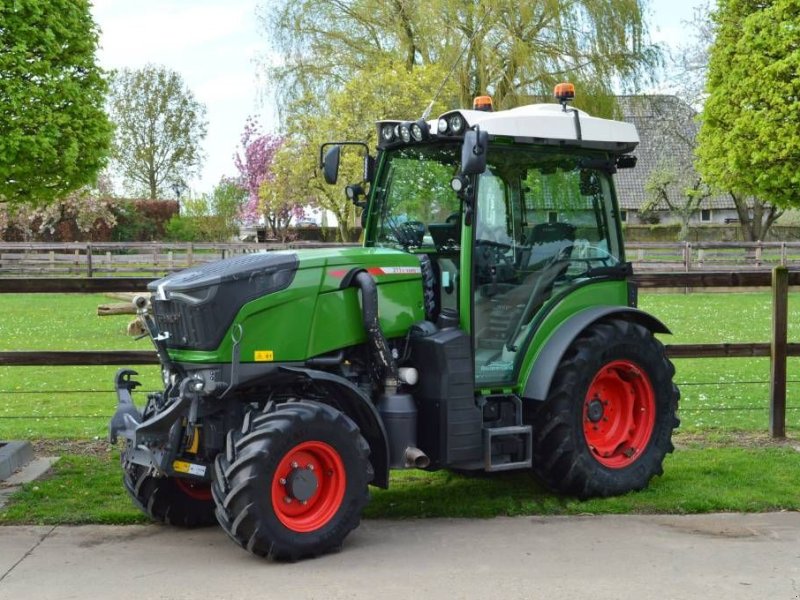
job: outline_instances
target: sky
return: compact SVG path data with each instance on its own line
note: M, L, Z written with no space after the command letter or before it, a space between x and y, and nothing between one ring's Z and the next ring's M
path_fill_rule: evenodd
M204 144L205 161L201 176L189 183L193 195L210 191L223 175L237 175L233 160L247 116L256 116L265 131L274 131L278 126L276 113L271 106L263 80L259 79L258 63L268 55L268 41L257 15L257 6L268 4L271 0L102 0L93 0L93 16L101 31L98 59L104 69L137 68L149 63L163 65L179 73L196 98L207 107L208 131ZM694 7L707 5L707 0L650 0L648 12L651 38L653 42L671 45L680 44L686 30L682 23L691 19Z

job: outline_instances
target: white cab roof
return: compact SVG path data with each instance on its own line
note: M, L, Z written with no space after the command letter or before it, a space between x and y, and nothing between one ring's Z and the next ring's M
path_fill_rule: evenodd
M574 111L578 110L569 107L565 113L560 104L534 104L496 112L489 112L470 110L448 111L444 116L458 111L464 117L470 127L476 124L493 136L511 136L517 138L540 138L552 140L578 141ZM640 141L635 126L629 123L594 117L578 109L580 124L581 142L613 143L635 146Z

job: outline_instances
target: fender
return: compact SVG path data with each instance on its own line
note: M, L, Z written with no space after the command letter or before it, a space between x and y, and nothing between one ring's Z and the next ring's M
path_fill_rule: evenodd
M621 306L597 306L582 311L567 319L547 341L542 348L530 372L523 394L523 399L541 401L545 400L555 372L564 354L579 334L589 326L602 318L612 316L637 323L645 327L654 333L663 333L670 334L671 332L661 321L639 309Z
M326 391L332 400L331 405L345 414L355 422L370 447L370 461L374 470L372 485L383 488L388 488L389 472L389 452L387 435L382 421L377 410L368 397L357 387L345 378L323 371L305 368L282 366L281 371L291 373L303 378L310 380Z

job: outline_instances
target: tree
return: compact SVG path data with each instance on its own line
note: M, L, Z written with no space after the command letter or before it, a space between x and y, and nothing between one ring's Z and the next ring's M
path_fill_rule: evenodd
M583 90L609 95L615 83L634 81L649 72L658 59L658 51L646 44L641 0L570 0L558 2L521 2L509 0L283 0L262 10L262 18L277 51L284 58L278 66L268 67L269 79L277 89L284 113L291 111L293 103L309 94L318 99L371 71L370 66L389 59L402 66L402 78L409 81L418 66L437 64L451 68L464 49L463 59L459 61L455 76L460 106L468 106L475 95L491 92L498 108L507 108L532 95L551 94L553 84L566 78L579 82Z
M113 74L109 100L109 110L116 129L114 144L114 159L131 192L144 193L152 199L165 195L170 186L182 183L195 174L202 162L201 144L206 134L205 106L195 99L179 74L162 66L148 65L140 69L123 69Z
M103 109L106 87L102 72L96 64L98 33L90 13L88 0L42 0L0 3L0 201L14 205L48 203L92 182L106 162L111 136L111 126Z
M294 216L302 216L302 202L298 200L298 193L288 185L288 166L283 167L284 175L276 181L276 158L284 142L282 137L262 132L259 124L254 118L248 118L240 139L241 151L234 154L234 162L240 173L242 183L248 194L248 198L241 212L242 219L249 223L256 223L263 217L271 231L272 238L286 239L288 225Z
M716 28L716 38L711 49L707 88L709 95L702 118L698 150L700 171L710 184L742 197L750 196L766 200L780 207L800 206L800 113L797 109L800 88L800 4L796 0L721 0L713 17Z
M407 77L404 63L384 58L375 63L360 78L349 81L341 89L329 93L324 111L315 110L313 100L287 116L286 123L287 132L282 153L284 167L278 173L279 179L286 180L293 196L300 199L303 205L313 205L330 211L337 217L340 240L351 241L357 237L361 211L346 198L342 185L331 186L325 183L318 169L320 144L333 140L347 139L365 141L371 148L377 144L376 120L387 118L419 119L430 99L432 92L442 81L447 71L443 66L434 64L416 67L414 77ZM339 180L345 183L359 183L363 178L363 154L346 147L343 153ZM442 112L457 95L457 87L453 81L443 89L434 111Z
M671 65L669 83L678 99L701 112L707 96L706 82L710 50L711 45L715 37L715 26L710 17L711 9L709 5L695 8L692 20L684 24L690 32L689 37L692 41L679 47L677 52L670 57ZM784 212L773 204L754 196L742 194L724 188L711 190L720 194L727 194L734 205L737 212L740 230L745 241L756 241L765 239L770 228ZM667 104L661 103L658 108L659 120L666 135L672 135L678 131L679 145L696 155L698 143L697 128L693 126L690 136L679 133L682 129L676 121L674 113ZM662 174L655 175L653 183L658 187L657 181ZM695 160L694 168L700 170L699 160ZM689 171L682 171L684 178ZM692 118L697 121L697 115Z

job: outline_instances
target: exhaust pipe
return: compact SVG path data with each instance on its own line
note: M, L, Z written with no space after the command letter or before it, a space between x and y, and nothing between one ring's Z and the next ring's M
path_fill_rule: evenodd
M405 466L408 468L417 468L422 469L427 468L430 464L430 459L423 451L418 448L409 446L405 452Z

